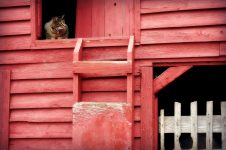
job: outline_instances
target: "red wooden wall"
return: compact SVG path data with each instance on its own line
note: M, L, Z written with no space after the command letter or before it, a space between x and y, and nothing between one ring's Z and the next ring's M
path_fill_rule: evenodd
M0 69L11 69L10 110L10 117L9 150L23 149L32 150L52 150L71 150L71 144L72 131L71 127L72 119L71 108L73 103L72 96L72 57L73 47L65 45L64 48L49 48L42 45L42 48L36 49L31 49L31 21L30 4L32 0L0 0ZM135 52L136 64L135 62L136 71L135 102L134 149L140 149L142 134L140 128L140 105L140 91L141 87L140 80L140 66L145 66L150 65L154 62L158 66L176 62L199 62L200 64L211 61L218 63L225 63L226 59L226 1L224 0L192 0L188 1L176 0L141 0L140 5L140 9L135 7L136 12L135 14L136 18L141 18L136 23L135 27L140 27L136 31L142 36L136 37L141 44L136 46ZM85 78L82 82L82 101L107 101L111 102L126 101L126 78L121 77L117 78ZM83 60L113 60L126 59L126 46L117 46L115 47L96 47L84 48ZM114 26L121 17L115 17L116 21L110 24L107 16L106 18L107 4L105 3L105 14L104 20L97 19L98 24L105 21L103 30L99 30L99 25L95 24L92 28L92 35L105 35L118 33L118 29L114 29ZM94 11L101 5L94 5L92 11ZM96 15L97 11L91 14Z
M85 0L87 1L81 0L77 0L77 8L76 29L76 36L79 37L105 37L124 36L128 36L133 34L133 0Z

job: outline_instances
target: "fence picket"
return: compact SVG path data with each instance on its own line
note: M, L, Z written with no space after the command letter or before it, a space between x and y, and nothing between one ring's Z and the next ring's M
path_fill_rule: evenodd
M197 128L198 130L197 125L197 101L193 102L191 104L191 135L193 142L192 150L193 148L193 150L197 150L198 143L197 132Z
M191 109L191 116L181 116L181 103L177 102L174 103L174 116L165 116L164 111L165 110L160 111L159 123L160 141L160 146L161 150L165 150L165 133L174 133L174 148L175 150L179 150L181 149L180 140L181 133L191 133L191 135L193 142L192 150L197 150L198 148L198 133L206 133L206 149L209 150L213 150L213 133L222 133L222 150L226 150L226 102L221 102L221 115L213 115L213 101L208 101L207 104L206 115L204 116L198 116L198 112L197 101L195 101L191 103L190 111Z
M221 114L222 120L221 118L222 124L222 149L225 150L226 148L226 102L221 102Z
M160 133L161 145L161 150L165 150L165 146L163 145L165 145L164 140L165 142L165 133L164 128L165 130L164 117L164 110L161 110L160 113L160 129L161 135Z
M176 105L174 105L175 109L174 115L175 117L175 124L174 133L175 131L174 138L174 144L175 150L179 150L181 149L179 139L181 135L181 104L177 102L173 103Z
M212 133L213 129L213 101L208 101L207 104L207 111L206 126L207 130L206 135L206 149L208 150L212 150L213 148L212 142L213 134L212 135L213 131Z

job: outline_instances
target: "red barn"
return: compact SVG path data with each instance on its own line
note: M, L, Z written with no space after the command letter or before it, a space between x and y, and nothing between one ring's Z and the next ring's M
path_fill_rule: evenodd
M160 149L161 140L158 128L160 109L165 109L168 116L172 116L174 109L174 100L182 103L182 115L190 115L190 102L198 100L198 108L201 114L206 112L204 104L209 100L214 101L214 108L220 106L220 102L226 101L226 94L225 90L226 80L226 0L220 0L74 0L62 1L58 0L0 0L0 150L32 150L113 149L130 149L139 150ZM69 28L69 39L45 40L44 24L56 15L65 15L65 21ZM218 138L222 149L226 148L226 119L222 119L222 135L212 126L208 129L218 132L212 136L205 134L212 140ZM215 109L212 115L216 115L224 112L224 106L221 111ZM179 140L179 136L165 135L170 139ZM167 148L176 148L173 144L165 144ZM175 135L181 135L176 130ZM213 149L214 144L209 143Z

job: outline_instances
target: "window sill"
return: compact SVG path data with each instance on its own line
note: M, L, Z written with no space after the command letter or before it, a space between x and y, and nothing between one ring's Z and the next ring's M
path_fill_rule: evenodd
M117 46L127 46L129 41L129 38L127 37L113 37L109 38L104 37L100 37L98 38L84 38L83 45L83 47L100 47ZM69 39L51 40L37 40L33 41L31 45L31 49L49 49L70 48L74 48L77 40L77 38L73 39Z

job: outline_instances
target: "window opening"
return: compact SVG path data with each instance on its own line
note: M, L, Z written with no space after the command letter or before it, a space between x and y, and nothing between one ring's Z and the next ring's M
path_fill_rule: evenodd
M49 22L52 18L58 16L58 17L64 15L65 23L67 23L69 35L68 33L68 38L75 38L75 33L76 15L76 0L68 0L64 1L60 0L42 0L42 33L40 39L46 39L45 23Z

